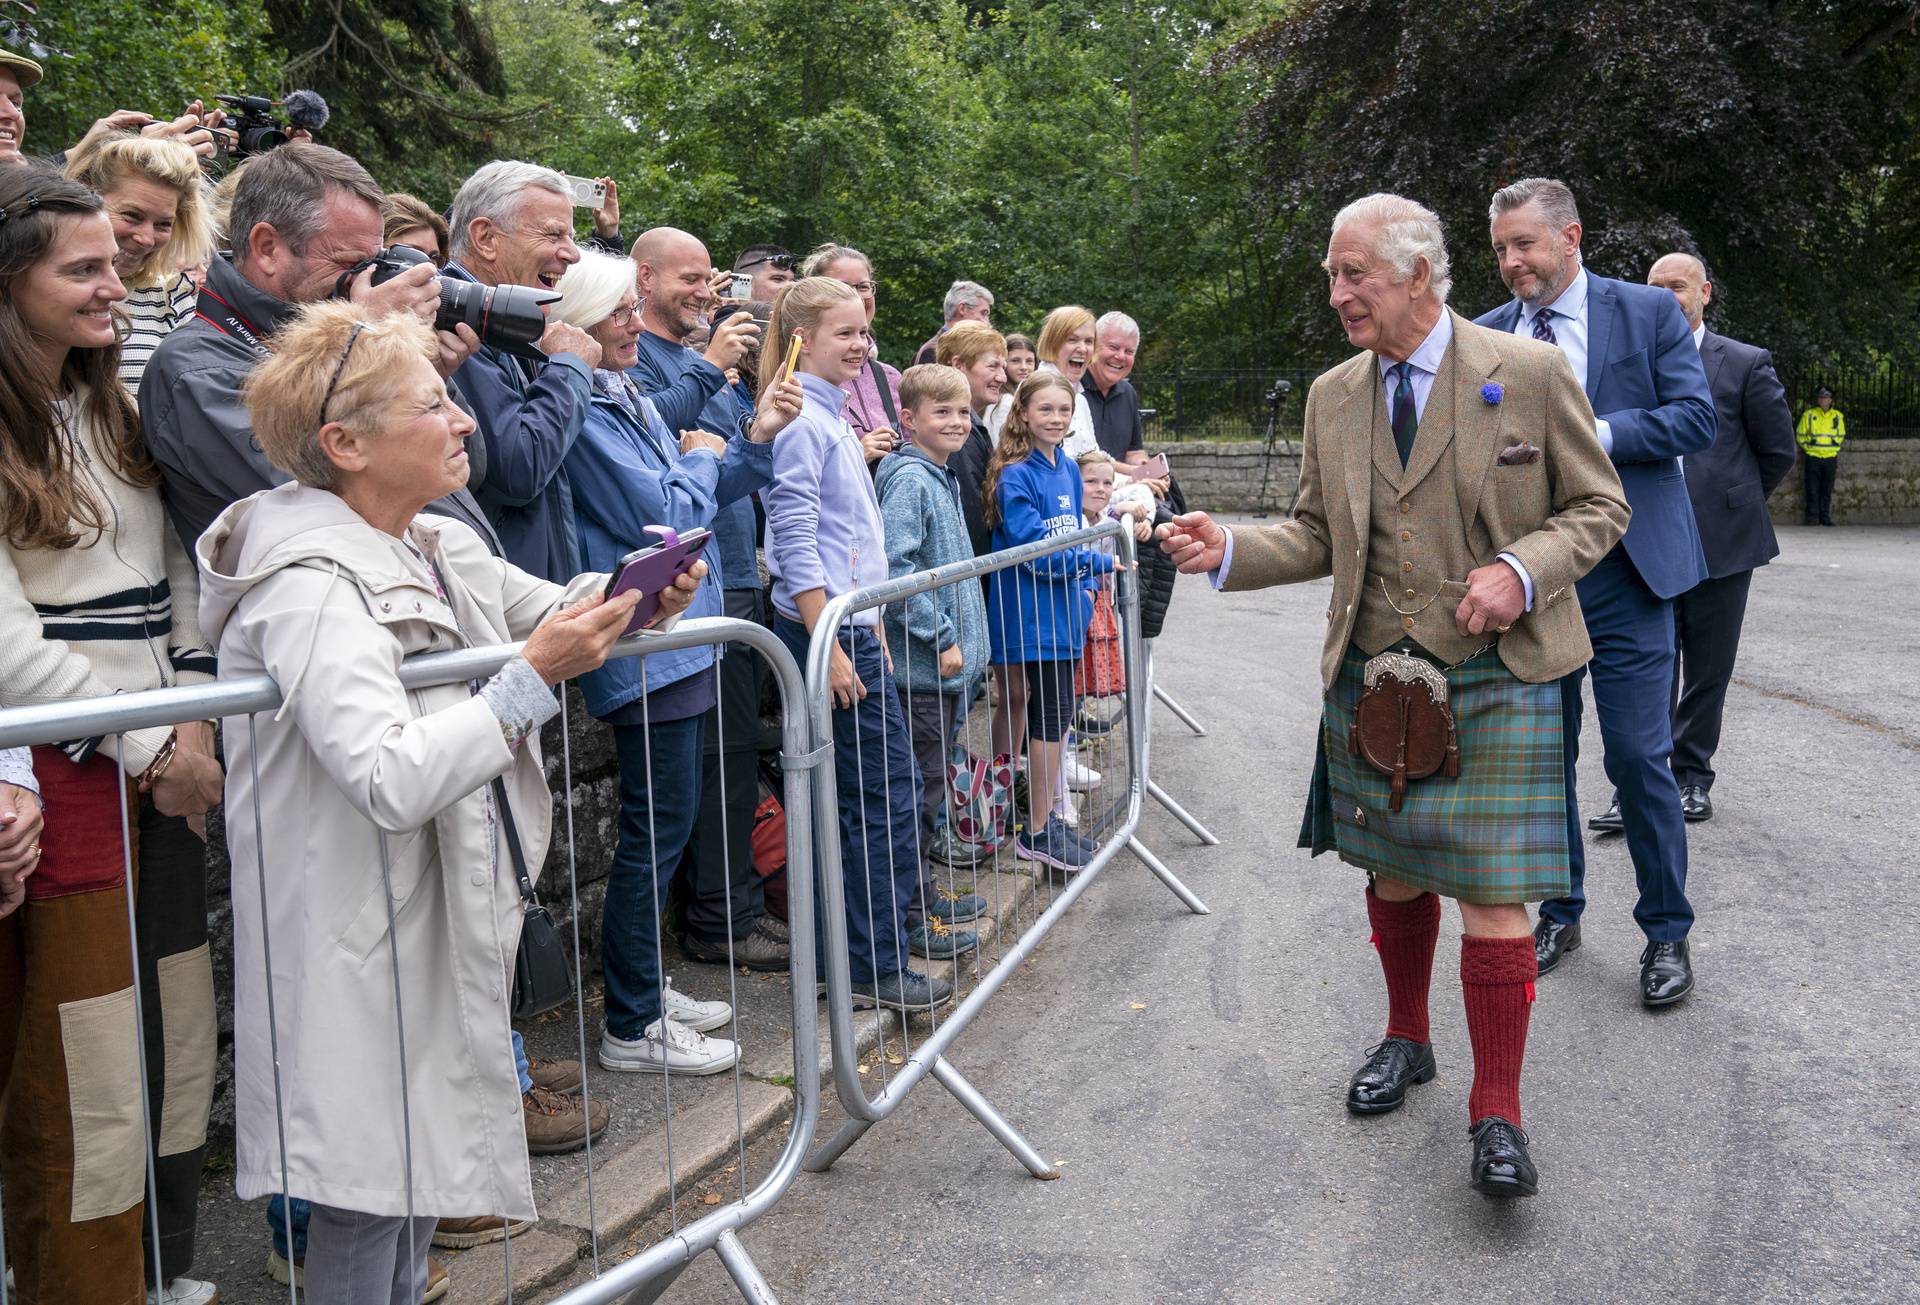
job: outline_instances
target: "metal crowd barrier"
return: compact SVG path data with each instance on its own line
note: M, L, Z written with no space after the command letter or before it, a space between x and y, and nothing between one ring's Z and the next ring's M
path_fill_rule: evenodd
M680 1177L675 1171L671 1101L675 1074L660 1076L668 1104L666 1159L671 1233L619 1263L603 1260L591 1142L584 1155L592 1280L555 1298L564 1305L655 1300L701 1252L713 1250L747 1299L772 1302L773 1294L740 1241L739 1232L778 1202L797 1176L815 1131L820 1109L812 877L813 795L823 785L809 773L822 771L830 794L832 746L812 746L807 715L799 707L806 689L791 653L770 630L753 622L731 619L684 620L669 634L629 637L614 650L618 657L732 643L763 658L773 671L783 708L781 761L785 807L792 987L793 1113L785 1147L769 1171L749 1189L737 1063L733 1068L738 1138L739 1195L682 1226L679 1213ZM224 719L228 739L240 727L252 732L255 714L279 708L282 693L270 677L260 676L88 700L0 711L0 746L36 745L210 719ZM267 856L258 796L257 755L252 813L259 856L253 866L232 866L232 888L260 893L266 1007L272 1040L275 1101L280 1116L282 1191L287 1187L283 1105L267 896ZM561 712L561 766L576 987L575 1031L583 1073L582 1093L591 1101L591 1059L580 970L578 871L573 835L572 747ZM518 653L518 643L415 657L400 668L402 685L417 688L484 679ZM409 1210L413 1209L413 1162L400 956L389 945L396 1002L392 1032L402 1068L399 1098L393 1104L403 1118ZM156 1247L160 1238L153 1160L154 1123L148 1116L148 1068L142 1036L139 1054L140 1097L147 1155L146 1202ZM140 1027L141 986L134 909L132 841L122 803L122 846L127 865L129 928L134 947L134 1019ZM513 1237L500 1241L511 1302ZM392 912L391 868L382 836L383 878ZM301 1295L297 1272L288 1272L287 1298L296 1305ZM288 1259L293 1259L295 1237L288 1215ZM732 1035L738 1043L739 1004L735 1000ZM6 1305L10 1292L0 1276L0 1305ZM0 1263L5 1260L4 1223L0 1221ZM47 814L50 828L61 818L55 809Z
M849 622L856 613L877 610L953 586L982 584L982 578L1085 549L1096 549L1119 564L1103 583L1115 601L1127 684L1122 710L1109 722L1125 749L1107 748L1106 765L1088 803L1076 813L1083 829L1099 834L1097 852L1055 892L1055 868L1037 863L1027 884L1011 847L999 847L964 870L948 861L943 896L991 895L987 916L950 927L977 933L978 947L945 965L930 957L894 956L896 962L952 977L957 1003L949 1012L934 1008L917 1046L911 1017L897 1020L898 1037L864 1059L856 1055L856 1026L848 942L848 910L875 908L875 878L885 876L879 904L884 910L898 867L875 865L869 828L860 830L868 855L856 877L853 866L843 866L835 772L816 768L815 839L825 887L819 904L836 1091L851 1120L807 1161L809 1171L825 1171L876 1123L890 1116L923 1077L937 1080L1037 1178L1054 1179L1059 1173L948 1060L948 1051L1004 984L1123 849L1130 851L1194 914L1209 910L1136 836L1145 791L1149 687L1141 644L1134 539L1122 522L1109 523L887 582L830 600L815 625L806 665L814 744L822 749L835 738L829 679L836 640L850 644ZM892 648L894 672L902 697L915 693L905 649ZM1039 584L1026 615L1040 620L1041 588L1051 605L1059 584ZM1000 674L998 688L1002 712L1020 689ZM1017 741L1023 723L1002 719L999 742ZM864 881L852 902L836 888L843 876ZM1007 893L1013 893L1011 938L1000 935ZM879 743L884 747L904 721L890 715ZM950 828L954 817L950 791L942 799ZM1127 766L1124 783L1111 777L1116 761ZM970 977L977 981L963 997L959 990ZM879 1091L869 1094L868 1079L878 1079Z

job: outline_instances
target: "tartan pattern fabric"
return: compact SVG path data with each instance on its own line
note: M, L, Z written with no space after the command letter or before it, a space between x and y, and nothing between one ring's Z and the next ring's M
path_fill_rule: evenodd
M1461 756L1461 774L1456 780L1437 775L1410 782L1401 812L1390 812L1390 779L1348 751L1348 734L1360 693L1366 656L1350 644L1333 688L1325 695L1318 755L1298 844L1316 854L1332 850L1350 865L1457 900L1490 905L1560 897L1570 892L1559 683L1530 684L1516 678L1490 649L1447 673Z

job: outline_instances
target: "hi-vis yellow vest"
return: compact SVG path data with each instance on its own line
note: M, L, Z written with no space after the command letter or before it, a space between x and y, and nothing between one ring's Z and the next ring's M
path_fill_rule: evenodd
M1797 426L1798 443L1808 457L1827 459L1836 457L1846 437L1845 418L1838 408L1822 409L1815 405L1804 412Z

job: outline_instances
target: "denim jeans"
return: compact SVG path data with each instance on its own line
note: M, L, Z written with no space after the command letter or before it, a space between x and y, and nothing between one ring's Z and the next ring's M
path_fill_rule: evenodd
M704 716L682 720L613 727L620 772L621 815L603 910L601 945L605 992L605 1027L616 1038L636 1041L661 1014L660 917L670 883L680 863L699 810L703 758Z
M905 969L906 911L917 895L920 872L918 825L923 790L892 673L886 669L878 637L870 628L855 626L851 634L853 670L868 692L853 708L835 708L832 715L842 848L841 889L845 901L851 977L858 984ZM801 623L778 615L774 629L804 666L809 636ZM848 634L843 630L839 641L847 648ZM826 867L818 867L818 879L826 877ZM816 912L816 940L821 916Z

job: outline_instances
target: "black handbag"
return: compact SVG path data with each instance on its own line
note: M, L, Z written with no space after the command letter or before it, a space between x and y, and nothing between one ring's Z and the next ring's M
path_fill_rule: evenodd
M530 1018L569 1003L575 997L574 969L556 922L538 898L530 878L503 780L495 778L492 787L523 902L523 918L517 953L512 994L511 1015L517 1019Z

